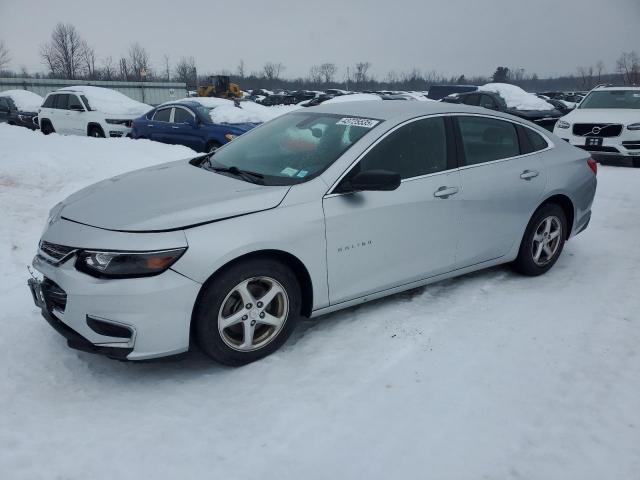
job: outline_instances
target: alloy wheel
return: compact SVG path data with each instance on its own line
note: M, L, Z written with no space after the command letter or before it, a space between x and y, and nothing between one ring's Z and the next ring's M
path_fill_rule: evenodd
M532 243L532 254L534 263L541 267L546 265L551 262L557 253L561 243L562 233L562 224L559 218L555 216L548 216L541 221L535 230Z
M242 351L252 351L262 348L275 339L282 329L287 319L289 312L289 302L287 294L283 286L273 278L262 276L245 280L235 286L227 295L223 301L218 314L218 330L222 339L226 345L235 350Z

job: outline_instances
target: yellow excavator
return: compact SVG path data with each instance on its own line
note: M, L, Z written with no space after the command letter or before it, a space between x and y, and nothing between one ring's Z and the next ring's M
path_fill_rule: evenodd
M217 75L209 77L207 85L198 86L198 97L213 97L231 99L237 99L242 98L242 93L238 85L230 82L230 76L226 75Z

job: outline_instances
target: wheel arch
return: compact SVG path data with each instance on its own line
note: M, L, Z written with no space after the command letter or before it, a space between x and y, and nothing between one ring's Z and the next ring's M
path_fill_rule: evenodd
M86 133L88 137L90 134L91 129L95 127L99 128L103 133L104 134L106 135L105 131L101 124L97 122L93 121L92 121L87 124Z
M306 317L310 317L313 307L313 286L311 276L307 268L299 258L292 254L283 250L271 249L262 249L243 254L232 259L220 267L209 276L200 289L194 307L194 311L204 291L206 286L225 270L238 263L250 260L256 258L267 258L276 260L291 268L299 283L301 290L301 314Z
M569 239L573 231L575 215L575 206L573 201L567 195L560 193L556 193L546 198L541 202L536 211L541 207L547 204L556 204L561 207L566 216L568 228L564 239Z

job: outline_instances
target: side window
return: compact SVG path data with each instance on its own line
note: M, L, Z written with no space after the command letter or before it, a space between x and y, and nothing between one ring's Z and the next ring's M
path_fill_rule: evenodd
M509 122L480 116L459 116L458 121L467 165L473 165L516 156L520 155L520 151L517 132L515 125Z
M493 98L491 96L483 94L480 98L480 106L486 108L494 110L499 110L499 108L497 104Z
M68 109L71 110L75 109L84 110L84 107L77 96L75 95L68 95L69 100L68 103Z
M476 94L471 94L464 97L462 103L466 104L467 105L475 106L479 105L479 99L480 95Z
M167 122L171 121L170 120L171 112L172 108L166 108L158 110L157 110L153 118L154 121Z
M56 96L55 103L53 108L66 110L68 107L68 101L69 95L67 94L59 94L57 95Z
M176 123L186 123L191 122L194 117L194 115L185 109L176 107L174 113L174 118L173 122Z
M533 130L529 128L524 128L525 131L533 148L533 151L538 151L546 149L548 145L547 141L539 134Z
M5 111L6 111L9 109L9 105L5 98L0 97L0 110Z
M43 105L43 108L55 108L55 100L57 95L49 95L46 99Z
M402 127L390 134L374 147L361 161L352 174L358 173L362 171L381 169L396 172L404 179L443 171L447 169L446 131L443 117L437 117L414 121Z

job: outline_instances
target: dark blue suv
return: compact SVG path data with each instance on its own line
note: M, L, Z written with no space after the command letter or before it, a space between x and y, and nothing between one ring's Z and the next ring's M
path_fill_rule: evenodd
M149 139L165 143L183 145L189 147L198 152L211 152L257 125L253 123L228 124L224 123L214 123L209 115L211 108L206 107L195 101L188 101L184 100L160 105L143 116L133 121L131 134L132 138Z

